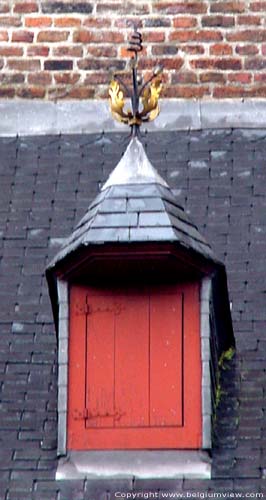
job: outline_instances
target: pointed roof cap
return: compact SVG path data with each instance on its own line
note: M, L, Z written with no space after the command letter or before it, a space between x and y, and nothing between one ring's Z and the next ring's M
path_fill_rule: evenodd
M112 172L107 181L101 189L103 190L111 186L118 185L141 184L156 183L166 187L168 187L167 183L163 179L149 161L142 144L137 137L133 137L130 142L123 156L118 164Z
M157 172L148 159L141 143L136 137L132 139L124 155L102 188L101 192L92 203L59 252L50 264L49 269L56 267L59 262L82 248L93 244L108 243L173 242L188 250L193 250L206 259L218 262L209 245L193 223L189 219L166 183Z

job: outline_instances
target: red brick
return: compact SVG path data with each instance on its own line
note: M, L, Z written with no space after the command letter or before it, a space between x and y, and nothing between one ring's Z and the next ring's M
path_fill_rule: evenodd
M240 13L245 12L246 7L246 3L243 1L239 1L235 0L237 1L225 1L211 2L210 8L210 12L221 12L236 13Z
M237 58L229 58L227 59L221 59L216 61L214 65L214 66L216 69L225 70L240 70L242 69L242 65L241 60L240 60Z
M143 42L146 43L161 43L165 41L165 32L158 31L156 30L157 31L143 32L142 31Z
M94 97L95 90L92 88L85 86L81 86L83 87L77 87L72 89L68 92L66 97L76 99L86 99Z
M170 56L170 55L175 56L178 52L178 47L174 45L168 45L162 44L164 45L156 45L151 47L151 48L152 55L161 56L165 56L163 55Z
M224 58L220 59L214 58L216 59L206 58L198 58L200 59L191 60L190 63L191 67L197 69L208 69L231 70L241 70L242 68L241 60L237 58Z
M225 55L232 55L233 51L232 47L228 44L224 43L218 43L220 44L215 44L210 46L210 55L216 55L220 56Z
M154 3L153 8L155 11L159 11L164 14L168 14L173 15L181 13L194 14L203 14L207 12L207 3L201 0L191 1L184 0L177 2L160 2Z
M132 25L136 22L136 18L132 17L125 16L121 18L116 18L114 21L114 26L117 28L127 29L128 30L130 26L134 26ZM138 23L138 28L141 29L143 25L143 23L141 19L139 19L137 25Z
M24 83L25 81L25 75L21 73L5 73L1 72L0 75L0 82L4 84L15 84Z
M189 71L185 71L183 72L175 73L171 75L171 84L196 84L197 82L197 75L193 72Z
M168 16L160 16L152 17L150 16L143 19L142 20L141 26L143 26L146 28L167 28L171 27L172 23L171 22L171 18Z
M113 46L107 45L109 46L88 46L87 51L87 55L91 55L95 57L96 58L105 57L109 58L113 58L117 57L117 48Z
M11 5L10 2L0 2L0 13L6 13L10 12Z
M53 51L53 56L56 57L79 57L79 58L83 56L83 49L81 46L77 46L71 45L73 46L59 46L54 48Z
M0 63L0 69L6 66L0 73L0 82L7 96L50 98L52 97L81 99L107 96L110 73L115 70L122 71L127 67L124 58L128 58L128 36L132 31L129 21L138 20L138 24L143 27L144 49L139 63L143 79L150 77L157 62L164 64L165 97L200 98L207 96L220 98L225 97L266 97L266 29L264 25L264 15L266 11L266 0L174 0L138 1L106 0L96 2L97 9L102 15L77 14L68 9L68 13L53 11L42 14L39 0L15 0L11 2L0 0ZM85 83L77 70L72 73L73 64L86 72ZM43 57L48 71L41 71ZM48 70L51 59L56 68ZM139 9L143 14L137 17L135 13ZM37 10L30 10L33 5L37 6Z
M266 56L266 44L263 44L261 47L262 55L265 56ZM256 45L255 47L257 48Z
M54 21L54 25L57 27L77 27L81 25L81 21L79 18L67 17L64 17L60 18L55 18Z
M266 83L266 73L258 73L256 74L255 72L254 77L254 82L262 83Z
M162 64L165 69L174 70L176 70L177 71L181 69L184 63L184 59L180 57L171 58L173 57L171 57L167 57L169 58L158 59L156 60L158 64ZM153 64L154 66L154 61Z
M116 71L124 70L125 68L126 62L121 60L113 59L104 59L100 60L99 58L95 59L89 58L84 58L82 59L77 61L77 65L79 69L92 71L103 70L107 70L111 72Z
M95 32L87 30L79 30L73 33L73 41L76 43L120 43L124 42L124 36L123 34L119 32L105 31L97 31Z
M36 2L32 2L26 1L28 2L17 2L14 6L14 13L27 13L38 12L39 8L38 7L38 3Z
M241 15L237 17L237 23L240 25L260 25L262 21L262 20L261 16L249 15Z
M0 87L0 98L13 98L15 95L15 89L11 87Z
M200 45L182 45L182 52L184 52L191 55L198 55L203 54L205 53L205 49L204 46Z
M47 16L38 16L36 17L26 17L25 20L25 26L28 27L50 27L52 24L52 18Z
M9 39L8 32L3 30L1 30L0 33L0 42L4 41L8 41Z
M11 26L18 27L22 25L22 21L20 16L0 16L0 26Z
M98 18L88 17L83 21L83 25L90 28L101 28L110 27L111 25L111 20L107 18ZM116 23L115 21L115 25L116 27Z
M73 62L72 60L62 59L50 59L45 61L44 62L44 70L53 71L72 71L73 69Z
M223 36L220 31L214 30L187 30L181 31L178 30L171 33L170 32L169 39L170 41L183 42L189 42L193 41L200 42L206 42L219 41L223 40Z
M233 86L225 85L223 86L214 88L213 93L213 97L216 98L239 98L248 97L253 94L252 93L250 89L245 89L244 90L242 86Z
M12 70L25 71L36 71L40 70L41 64L40 66L40 61L35 59L9 59L7 62L7 67Z
M174 57L176 58L168 57L170 58L156 59L156 63L158 64L162 64L165 69L169 69L178 71L183 65L184 64L184 60L180 57ZM143 58L139 60L139 68L142 69L153 69L155 65L155 63L154 59L144 58Z
M203 27L221 27L226 28L234 26L235 22L234 16L214 15L216 16L207 15L209 16L204 16L201 21Z
M189 99L202 98L207 95L210 95L210 90L208 86L205 86L201 87L197 85L193 86L184 86L179 85L175 86L171 86L165 89L164 94L165 97L174 98L180 98Z
M238 30L232 33L226 35L227 40L233 42L239 42L243 41L252 42L262 42L266 41L266 29L249 29L245 30Z
M165 84L166 86L170 81L170 77L169 72L166 72L166 71L161 74L161 79L163 86L163 88L165 88ZM142 74L143 78L143 82L146 82L151 79L154 75L153 71L149 70L150 71L143 71ZM129 80L128 84L131 85L131 81ZM171 75L176 74L173 72L171 72Z
M36 86L28 86L26 87L18 88L16 91L16 95L19 97L29 99L39 98L43 98L45 96L46 90L47 89Z
M37 42L46 42L55 43L68 40L69 35L69 31L47 30L45 31L40 31L38 34L37 38Z
M11 41L13 42L26 43L33 43L34 33L26 30L17 30L13 32Z
M119 48L119 57L122 58L133 58L134 56L132 52L128 50L128 47L123 46ZM143 51L141 55L143 56ZM88 48L88 52L89 54L89 50Z
M0 46L0 56L9 57L16 57L23 56L23 49L20 47L2 46Z
M251 83L252 79L252 75L249 73L243 72L239 72L241 73L229 73L228 76L228 80L230 83L249 84Z
M52 77L48 72L42 71L44 72L38 72L31 74L28 75L28 83L34 85L39 85L43 86L50 85L52 82Z
M259 51L258 46L254 45L237 45L235 49L236 53L243 56L250 56L258 54ZM263 46L262 48L262 54L263 52ZM265 54L266 56L266 53Z
M29 56L33 56L48 57L50 50L50 48L46 46L42 45L36 45L34 44L27 47L27 55Z
M191 28L197 26L198 22L196 17L184 16L180 16L173 19L173 26L176 28Z
M75 31L73 35L73 42L76 43L90 43L92 40L92 32L88 30L77 30L79 31Z
M200 82L203 83L225 83L226 81L224 74L215 72L208 72L200 74Z
M149 13L149 7L146 3L142 2L141 3L120 1L115 3L101 2L97 3L96 8L96 13L106 14L116 12L118 11L120 15L122 14L129 15L127 14L136 15L141 15Z
M256 97L266 98L266 86L261 86L260 84L258 87L254 87L250 89L252 94Z
M55 73L54 78L56 82L56 83L64 85L73 85L77 83L80 79L80 75L77 73Z
M263 70L265 70L266 66L266 59L264 58L256 57L252 57L245 60L244 65L245 69L258 71Z
M108 85L110 81L110 77L109 75L105 73L100 73L96 72L94 73L90 73L86 78L84 82L85 85Z
M258 12L259 11L265 12L266 10L266 1L256 1L252 2L251 0L249 8L252 11Z
M125 39L124 35L120 32L104 31L100 31L98 32L92 33L92 43L122 43L126 40Z

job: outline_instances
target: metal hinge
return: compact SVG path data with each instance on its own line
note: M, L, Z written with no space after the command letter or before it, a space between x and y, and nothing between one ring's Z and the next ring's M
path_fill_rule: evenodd
M94 308L88 304L76 303L75 306L75 315L85 315L97 313L103 313L112 312L116 315L119 315L124 308L121 304L117 303L115 303L112 307L108 306L104 307L104 306L100 307L96 307Z
M96 413L90 412L86 407L82 410L74 409L72 413L74 420L85 420L99 418L104 418L113 417L115 421L116 420L120 420L122 416L126 415L120 411L117 411L113 413L105 412L106 413L94 412Z
M124 308L118 303L116 303L112 306L106 306L91 308L90 311L91 314L96 313L105 313L112 312L116 315L119 315Z
M75 409L73 410L72 415L75 421L76 420L86 420L88 417L89 413L87 408L82 409L84 410Z
M75 315L86 315L91 313L91 309L89 305L89 304L76 303L74 311L75 311Z

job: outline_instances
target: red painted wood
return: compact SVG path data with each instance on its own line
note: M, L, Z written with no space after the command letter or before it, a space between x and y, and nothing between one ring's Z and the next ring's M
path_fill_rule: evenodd
M74 449L77 445L77 436L79 440L84 427L84 420L81 420L85 406L85 381L86 359L85 355L86 335L86 316L84 308L86 300L84 302L85 290L81 287L71 287L70 292L70 297L69 342L69 350L68 357L69 361L68 374L68 440L67 445L69 449Z
M184 373L184 428L187 432L191 432L194 442L198 444L201 448L202 440L201 395L201 379L202 375L201 364L201 351L200 328L199 286L198 283L187 284L184 290L184 363L183 367Z
M183 382L182 377L182 338L183 334L182 329L182 294L175 289L172 294L168 292L151 294L150 301L150 425L154 426L182 425L182 386Z
M114 370L115 332L115 316L113 312L113 298L102 295L95 295L91 294L85 298L89 306L89 312L87 316L86 347L87 351L86 356L87 361L86 366L86 407L89 413L86 423L86 427L114 427L114 421Z
M121 416L116 422L115 427L128 427L149 426L149 300L147 295L133 293L127 296L116 296L117 303L121 305L121 310L115 317L115 395L116 409Z
M87 302L89 306L89 314L70 320L70 349L68 447L74 449L199 448L201 444L201 379L199 317L199 290L197 284L187 284L181 286L155 287L145 290L111 291L98 291L92 288L73 287L70 300L79 300L84 311ZM86 420L75 420L73 416L73 408L81 408L82 404L87 407L88 416ZM70 314L75 315L74 306L71 304ZM182 306L184 310L184 316L182 324Z

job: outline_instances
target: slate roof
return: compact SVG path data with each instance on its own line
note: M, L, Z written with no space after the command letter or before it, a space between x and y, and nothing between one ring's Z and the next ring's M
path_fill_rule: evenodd
M218 258L226 263L237 350L237 357L224 366L222 381L223 395L217 416L216 444L213 450L213 479L209 481L189 480L163 481L82 481L58 482L54 481L56 465L56 413L57 395L56 338L44 270L63 242L84 215L90 202L94 199L125 148L124 136L117 134L95 135L0 138L0 183L1 187L0 214L0 301L0 387L1 391L0 440L0 500L7 500L109 500L114 498L114 491L126 491L229 492L266 492L265 478L266 458L265 390L266 350L265 266L266 236L265 210L266 206L266 130L227 130L191 132L167 132L150 134L144 138L150 160L167 181L175 196L210 244Z
M95 243L122 242L126 243L143 242L174 242L184 248L193 250L207 259L215 260L214 254L205 239L199 232L196 226L191 222L166 183L158 174L148 160L142 144L137 138L132 138L122 158L102 188L101 192L91 204L83 217L74 229L49 267L51 269L67 256L82 247Z

